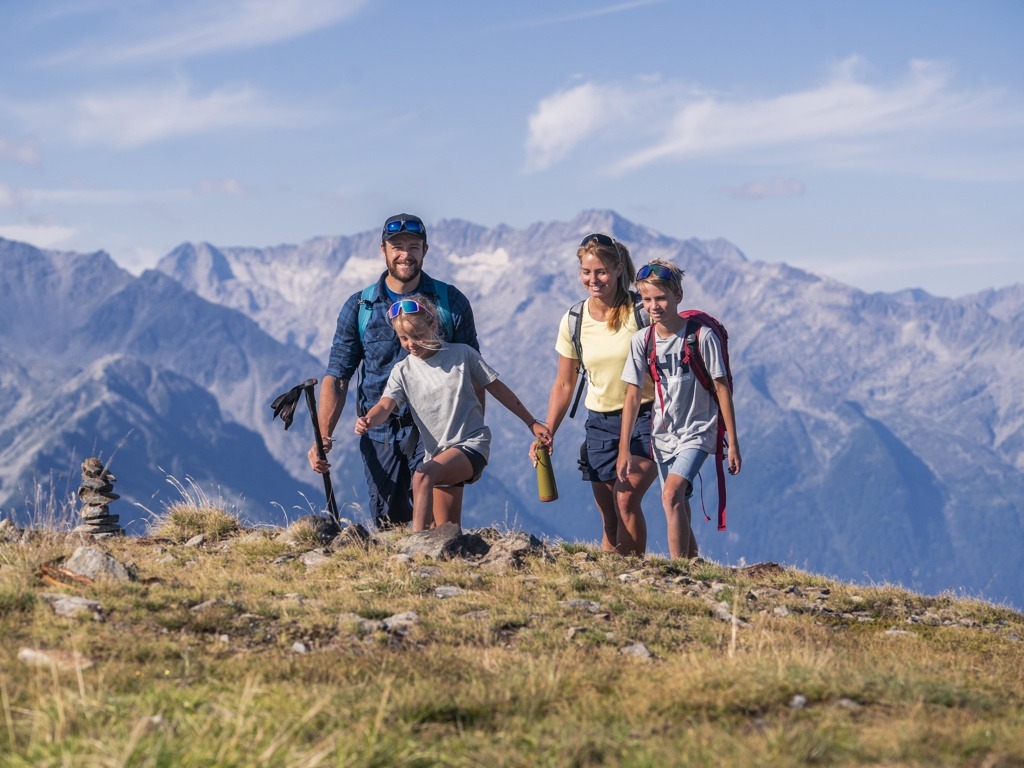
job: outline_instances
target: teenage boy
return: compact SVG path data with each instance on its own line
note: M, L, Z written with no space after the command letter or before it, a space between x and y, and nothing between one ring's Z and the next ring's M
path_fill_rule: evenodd
M447 342L466 344L480 351L470 302L457 288L430 277L422 268L428 249L426 227L418 216L402 213L389 217L383 224L380 249L386 268L374 285L351 295L340 310L326 373L321 384L318 417L325 452L331 451L334 431L346 401L351 378L361 367L362 373L357 392L357 412L361 415L380 399L393 366L406 355L386 313L393 303L414 294L422 294L444 309L450 318L439 330ZM424 455L423 445L407 407L401 407L388 420L360 436L360 449L372 510L377 527L403 526L412 520L412 478ZM315 444L307 454L312 469L323 474L331 465L319 459Z
M694 480L708 455L715 452L720 417L729 436L728 467L730 474L738 474L742 465L733 404L719 340L710 328L702 325L696 334L699 352L715 388L720 407L684 361L686 321L677 314L683 297L682 281L683 272L668 262L656 260L638 269L636 283L653 326L633 335L622 378L628 385L622 413L622 431L616 470L622 478L630 471L629 439L639 407L645 377L651 376L651 352L649 341L654 345L656 398L652 415L652 446L662 485L662 501L667 521L669 550L672 558L698 556L698 548L690 523L690 504Z

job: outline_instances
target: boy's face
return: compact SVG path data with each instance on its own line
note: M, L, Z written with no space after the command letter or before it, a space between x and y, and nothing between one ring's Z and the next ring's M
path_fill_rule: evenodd
M648 282L643 282L638 285L644 306L653 323L662 323L664 319L678 314L678 306L682 298L681 294L666 286L653 284Z

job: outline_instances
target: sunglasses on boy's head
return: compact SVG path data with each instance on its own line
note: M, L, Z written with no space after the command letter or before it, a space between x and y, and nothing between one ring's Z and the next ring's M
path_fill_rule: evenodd
M421 222L414 220L401 219L399 220L390 221L385 225L386 232L390 235L396 234L403 231L422 236L424 232L424 227Z
M590 241L595 241L600 245L610 247L614 247L615 243L613 239L605 234L597 233L593 233L584 237L581 241L579 247L585 247Z
M670 269L660 264L646 264L639 269L636 274L636 280L638 281L647 279L653 277L674 283L678 282Z
M423 311L423 307L416 301L412 299L402 299L391 305L388 310L388 318L392 320L396 318L401 314L413 314Z

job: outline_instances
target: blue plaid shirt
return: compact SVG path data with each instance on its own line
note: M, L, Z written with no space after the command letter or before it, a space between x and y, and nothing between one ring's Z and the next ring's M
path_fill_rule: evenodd
M356 394L357 412L363 413L378 402L382 394L393 366L407 355L387 317L390 302L384 281L387 273L383 272L378 281L372 298L371 314L362 339L359 338L358 318L362 292L353 293L344 304L339 314L326 374L348 382L362 363L362 379ZM454 328L453 338L449 339L443 324L439 331L447 342L468 344L479 352L479 345L471 306L466 296L453 286L448 286L448 302ZM421 273L420 283L415 292L423 295L436 303L438 299L434 280L425 273ZM385 443L394 433L394 419L371 429L368 433L371 439ZM411 424L406 405L394 414L405 425Z

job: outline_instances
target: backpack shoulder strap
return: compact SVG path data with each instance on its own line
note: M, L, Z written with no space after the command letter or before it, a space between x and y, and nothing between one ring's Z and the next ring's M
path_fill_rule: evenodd
M571 306L569 310L569 320L570 340L577 357L577 369L578 377L577 386L569 414L569 418L574 418L580 401L585 383L586 371L582 357L582 345L581 340L583 311L586 299Z
M360 342L362 341L372 313L372 307L373 299L377 285L373 283L365 288L361 292L358 310L358 330Z
M630 288L630 292L633 298L634 307L634 319L638 330L651 325L649 314L644 310L641 293Z
M434 284L436 292L439 318L446 333L447 338L450 342L454 337L454 320L451 312L449 300L449 285L439 280L434 280Z

